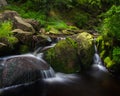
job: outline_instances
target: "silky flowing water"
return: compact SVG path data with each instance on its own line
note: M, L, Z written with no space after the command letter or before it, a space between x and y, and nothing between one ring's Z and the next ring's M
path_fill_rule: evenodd
M91 69L84 73L69 74L59 73L54 73L54 72L51 67L50 70L43 72L44 74L42 75L49 76L46 78L45 78L38 80L34 82L18 85L8 87L1 89L0 90L1 94L0 96L120 96L120 79L119 79L115 77L107 71L108 70L104 67L102 62L98 54L96 49L95 53L94 58L93 56L94 61L92 66ZM41 52L38 56L40 59L42 55L42 53ZM47 78L50 77L50 74L54 75L50 78Z

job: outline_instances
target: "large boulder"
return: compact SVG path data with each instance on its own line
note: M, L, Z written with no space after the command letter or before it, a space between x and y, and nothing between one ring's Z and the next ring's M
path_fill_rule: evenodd
M50 68L50 66L43 60L36 57L32 55L28 54L29 55L21 55L8 57L4 58L0 58L0 87L5 87L13 85L27 83L38 80L38 79L42 78L44 74L42 73L46 70L49 70Z
M92 63L94 52L93 41L92 43L93 39L92 35L86 32L81 32L83 33L79 33L79 34L68 37L64 40L59 41L55 46L55 47L52 48L45 52L45 58L49 64L51 64L52 67L58 72L72 73L73 72L82 71L88 69Z

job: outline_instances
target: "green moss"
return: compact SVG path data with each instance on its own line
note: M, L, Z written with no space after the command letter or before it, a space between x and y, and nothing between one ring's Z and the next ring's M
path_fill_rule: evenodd
M115 47L113 50L112 54L113 60L116 64L120 64L120 47Z
M104 39L103 38L102 36L98 36L96 39L96 42L99 42Z
M5 21L7 22L1 22L0 25L0 37L8 37L12 35L12 31L11 33L12 27L12 23L9 21Z
M93 40L93 36L90 34L86 32L84 32L79 34L78 33L76 40L78 44L78 52L80 60L81 60L82 66L84 66L84 69L82 70L87 69L91 66L92 62L92 60L94 52Z
M46 27L47 32L48 31L52 29L63 30L63 29L67 29L68 27L66 23L62 20L61 21L59 17L50 17L52 18L48 18L47 24Z
M104 50L100 53L100 57L103 58L106 52L106 50Z
M68 28L66 29L71 30L79 30L78 27L74 26L70 26L72 25L68 26Z
M56 71L68 73L72 73L77 71L78 69L79 71L78 59L76 53L76 48L75 41L69 38L68 38L65 40L60 41L58 44L56 44L55 48L53 48L48 51L47 52L45 58L46 56L46 59Z
M105 48L105 46L110 46L111 44L111 42L109 42L109 38L105 38L105 40L103 36L98 36L96 40L98 48L99 46L100 48L98 49L102 49L99 51L103 51Z
M49 25L47 26L47 30L49 30L49 31L45 33L49 34L60 34L60 32L56 29Z
M110 58L111 57L106 57L104 60L105 63L107 67L108 68L112 67L114 63Z
M66 40L69 44L70 43L71 46L74 46L72 47L76 49L78 46L77 42L70 38L66 38Z

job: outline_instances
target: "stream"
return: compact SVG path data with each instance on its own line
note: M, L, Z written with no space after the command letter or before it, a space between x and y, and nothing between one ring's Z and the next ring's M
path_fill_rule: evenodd
M94 59L94 63L88 71L83 73L67 74L58 72L54 73L52 69L52 72L48 74L50 74L54 75L56 75L50 78L46 78L35 81L36 82L27 83L19 85L12 86L1 89L0 90L0 96L120 96L120 80L109 73L105 67L104 67L98 54L96 50L95 52ZM47 76L48 73L46 73Z
M116 78L115 78L105 70L104 70L103 66L101 66L93 65L91 69L87 72L83 74L72 74L56 73L56 75L55 77L41 80L39 80L30 84L26 84L17 86L15 86L8 88L4 89L4 91L2 91L2 95L0 96L120 96L120 83L118 79Z

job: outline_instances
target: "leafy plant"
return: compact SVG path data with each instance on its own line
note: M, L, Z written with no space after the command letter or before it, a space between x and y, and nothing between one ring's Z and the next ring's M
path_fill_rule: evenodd
M8 22L4 22L0 24L0 37L8 37L12 35L11 28L12 30L11 22L7 21Z
M80 12L79 12L76 14L75 15L73 19L77 26L81 28L85 27L85 26L88 22L88 15L84 13Z
M120 62L120 47L115 47L113 50L113 61L115 61L118 65Z
M11 33L12 27L12 23L9 21L4 22L0 23L0 38L7 38L7 39L10 44L17 42L17 38L14 37L12 31Z
M23 17L23 18L30 18L30 19L34 19L37 20L41 25L44 25L46 23L46 18L47 18L44 12L41 11L33 11L33 10L28 10L27 7L24 8L24 7L22 7L23 5L21 7L19 7L15 5L9 6L6 7L6 9L10 9L11 10L17 11L21 15L21 17ZM22 8L21 7L22 7Z
M113 39L120 39L120 21L119 23L120 19L120 6L116 7L118 6L111 6L113 7L109 9L111 10L109 10L104 14L105 18L103 21L102 27L101 28L101 32L104 36L111 37Z
M48 31L52 28L58 29L59 30L66 29L68 27L66 23L63 21L57 18L49 18L49 20L48 20L46 28Z
M109 68L112 66L113 66L114 63L113 62L110 57L106 57L104 60L105 63L108 69Z
M87 3L93 5L100 5L101 1L102 0L78 0L76 1L80 4L84 4Z
M115 73L115 74L120 72L120 58L119 60L120 56L120 43L119 45L120 39L120 21L119 23L120 19L120 6L113 5L103 16L104 16L104 19L102 23L101 30L100 29L103 38L104 44L104 48L101 50L105 50L105 57L104 61L106 65L106 67L110 70L112 70L110 71Z

